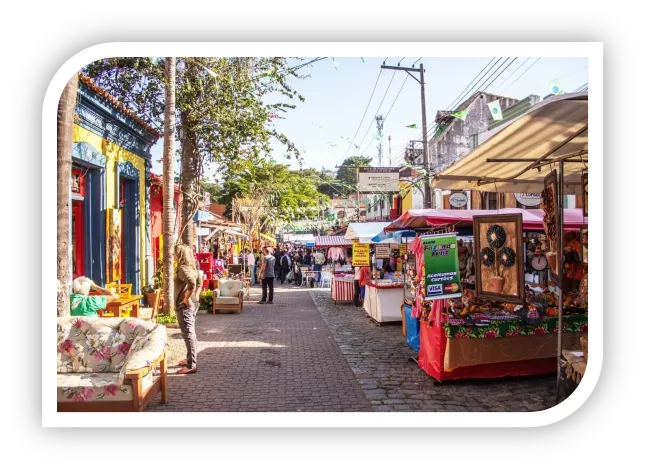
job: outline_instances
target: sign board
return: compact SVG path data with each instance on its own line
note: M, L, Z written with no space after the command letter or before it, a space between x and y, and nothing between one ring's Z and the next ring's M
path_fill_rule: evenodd
M406 242L405 244L401 244L399 248L399 252L401 256L406 255L408 251L408 246Z
M458 192L451 194L449 198L449 205L455 208L460 208L466 206L468 202L468 197L466 193L461 192Z
M390 257L390 249L388 245L382 244L376 244L375 247L375 255L377 259L385 259Z
M531 207L536 207L540 205L541 201L541 195L538 193L516 193L514 194L516 201L524 206Z
M370 263L370 259L369 244L361 243L360 244L357 240L353 240L352 255L352 265L360 267L369 267Z
M377 167L362 167L358 169L358 191L362 193L380 193L384 192L399 193L399 168Z
M457 242L456 234L444 234L432 236L423 237L422 240L424 251L425 299L430 300L442 298L454 298L462 296L461 282L458 259Z

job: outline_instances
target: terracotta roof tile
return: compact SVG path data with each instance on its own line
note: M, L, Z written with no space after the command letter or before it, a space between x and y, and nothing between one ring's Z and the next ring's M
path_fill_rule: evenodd
M137 113L122 103L115 97L106 90L98 86L90 77L79 72L79 80L91 90L91 91L107 100L113 107L135 121L140 125L149 133L157 138L161 138L161 133L150 125L136 114Z

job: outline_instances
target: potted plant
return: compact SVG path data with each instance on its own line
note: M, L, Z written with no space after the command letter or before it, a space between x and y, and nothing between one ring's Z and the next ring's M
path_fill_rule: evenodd
M162 266L159 262L153 279L153 285L148 285L143 288L143 293L146 299L147 304L151 307L154 307L155 303L159 300L159 308L161 308L161 298L157 299L161 294L161 290L163 282L163 277Z
M512 267L515 263L516 259L516 255L512 248L505 246L507 240L506 236L506 232L502 226L493 223L487 231L486 237L489 247L483 248L480 254L483 265L490 268L492 275L488 278L489 290L495 293L501 293L504 287L505 279L503 275L504 269Z

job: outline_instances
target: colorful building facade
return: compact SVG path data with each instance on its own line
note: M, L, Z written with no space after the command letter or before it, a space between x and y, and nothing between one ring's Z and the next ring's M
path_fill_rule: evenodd
M79 79L79 88L73 134L71 193L72 203L70 221L72 278L84 275L101 285L111 282L131 283L133 293L139 293L143 286L150 283L154 270L151 241L150 210L150 149L161 135L132 111L95 84L88 77L81 75Z

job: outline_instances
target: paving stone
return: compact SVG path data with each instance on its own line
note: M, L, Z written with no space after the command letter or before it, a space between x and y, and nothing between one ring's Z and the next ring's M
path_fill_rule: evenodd
M404 411L404 406L410 411L442 412L449 411L535 411L552 407L555 403L555 376L515 378L494 380L447 382L435 387L433 379L409 359L417 356L401 334L401 324L376 327L362 310L346 304L333 304L328 291L311 291L312 297L332 336L342 350L366 396L371 400L374 411ZM392 401L398 402L394 404L387 404Z

